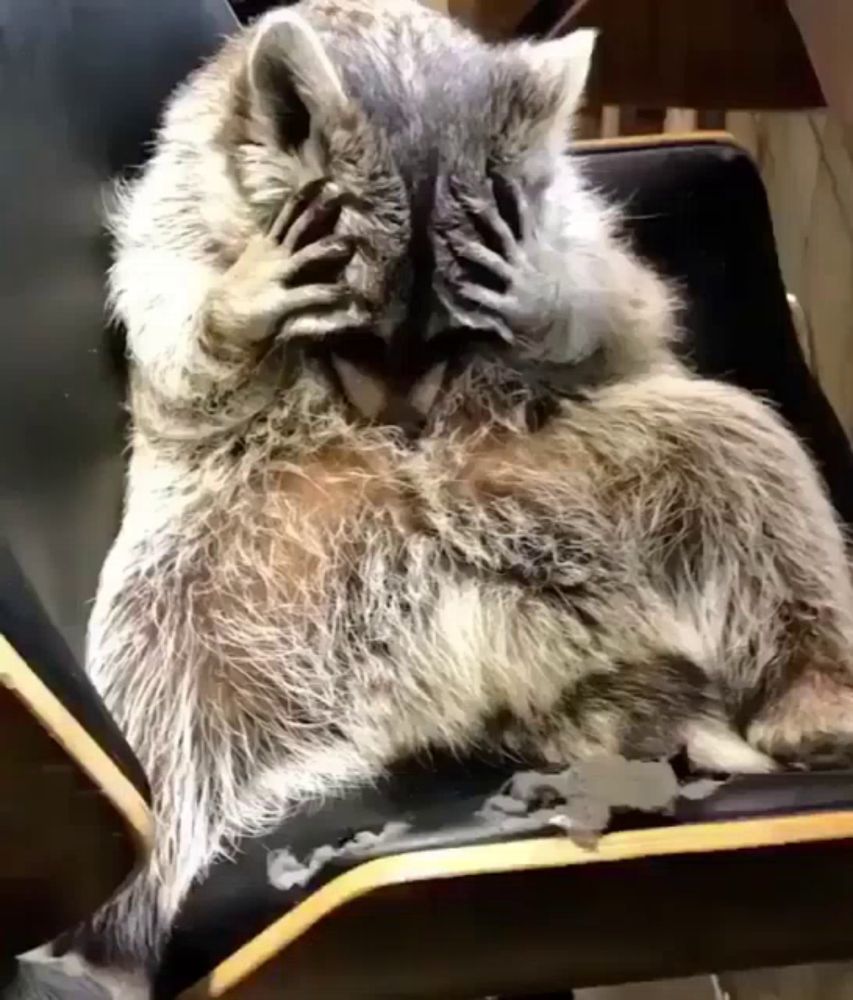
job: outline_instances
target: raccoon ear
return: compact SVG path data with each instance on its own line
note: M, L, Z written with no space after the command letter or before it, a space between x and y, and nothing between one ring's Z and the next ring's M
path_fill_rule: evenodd
M342 83L316 32L299 14L290 10L276 10L260 20L248 54L248 80L253 111L272 123L282 147L289 149L301 146L309 136L312 128L347 108L348 102Z
M564 136L578 105L588 78L595 44L598 32L594 29L579 29L563 37L543 42L526 45L523 50L525 60L534 73L547 100L550 123Z

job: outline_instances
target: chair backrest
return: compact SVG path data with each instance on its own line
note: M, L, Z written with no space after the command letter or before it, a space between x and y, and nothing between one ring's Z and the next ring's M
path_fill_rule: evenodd
M237 22L225 0L27 0L0 4L0 134L0 183L4 197L0 222L0 300L3 304L3 340L0 367L0 524L14 552L53 617L78 655L99 569L120 519L124 441L121 348L118 337L105 331L104 276L109 253L102 223L103 192L112 176L142 162L164 98L180 79L218 44Z
M0 293L5 309L0 386L0 519L11 548L70 644L79 654L96 576L120 518L124 438L122 350L118 335L105 328L103 288L108 251L100 219L104 189L111 177L141 163L165 95L236 26L226 0L29 0L0 6L0 130L4 209L0 216ZM695 144L588 152L585 164L598 183L626 202L641 249L685 286L692 351L701 370L731 378L776 400L817 454L843 518L853 522L853 463L842 431L803 362L786 308L763 191L751 162L730 146Z
M778 264L769 207L760 175L748 154L727 138L710 133L706 139L695 136L673 140L663 137L589 145L584 150L584 168L595 184L624 207L631 235L640 252L674 280L684 300L684 350L701 374L734 382L772 402L808 446L821 469L839 515L848 526L853 526L853 452L839 421L808 367L798 341Z

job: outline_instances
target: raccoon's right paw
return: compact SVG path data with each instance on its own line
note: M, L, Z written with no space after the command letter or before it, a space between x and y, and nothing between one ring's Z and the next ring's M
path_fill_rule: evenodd
M212 293L208 313L208 330L218 342L226 346L261 344L275 337L320 336L346 328L365 325L369 310L342 277L360 246L355 238L334 233L342 211L343 196L323 178L308 183L287 202L267 234L259 234L251 239L244 252L222 277Z

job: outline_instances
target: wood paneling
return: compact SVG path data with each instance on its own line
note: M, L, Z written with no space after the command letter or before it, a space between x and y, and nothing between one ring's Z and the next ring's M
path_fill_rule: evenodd
M822 105L823 96L801 38L784 0L588 0L570 26L591 25L602 29L589 95L594 104L628 104L639 107L738 108L795 108ZM542 0L532 8L528 0L455 0L451 0L450 11L489 36L510 34L519 29L541 33L552 29L573 5L571 0Z

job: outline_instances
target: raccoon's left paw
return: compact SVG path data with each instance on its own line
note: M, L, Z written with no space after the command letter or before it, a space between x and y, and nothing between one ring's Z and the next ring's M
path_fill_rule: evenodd
M473 329L491 329L509 343L516 342L533 350L546 340L556 318L565 312L562 302L563 292L558 269L549 268L533 256L524 243L531 213L520 188L503 178L494 175L490 183L490 199L460 189L452 180L448 182L452 198L458 206L465 225L444 232L441 238L454 265L444 279L443 299L455 322Z

